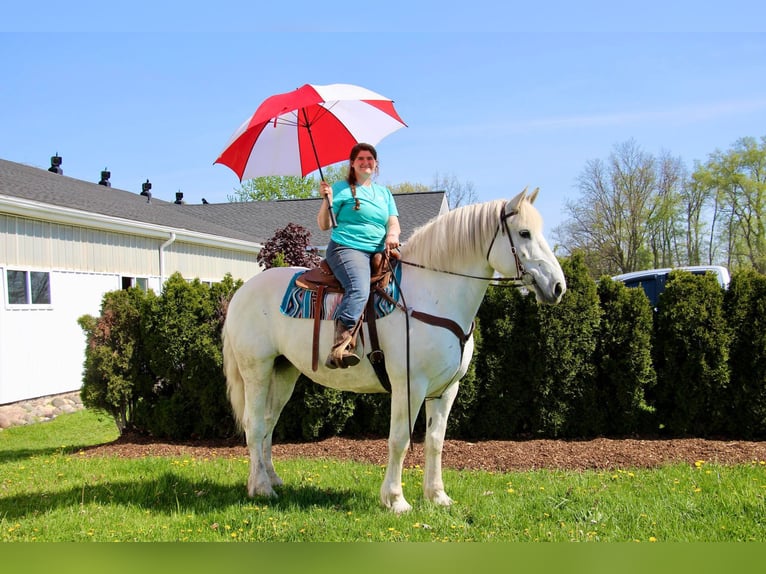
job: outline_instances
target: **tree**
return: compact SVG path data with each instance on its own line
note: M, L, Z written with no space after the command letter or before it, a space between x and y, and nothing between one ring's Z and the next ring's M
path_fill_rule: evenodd
M443 190L445 192L450 209L477 202L477 195L472 182L461 183L454 174L442 175L437 172L434 176L432 190Z
M388 185L390 191L395 194L417 193L433 191L430 187L423 184L406 182L403 183Z
M703 249L705 238L713 239L713 230L717 214L717 202L715 202L715 194L707 183L702 171L704 168L697 164L694 172L681 190L681 202L687 224L684 230L685 249L688 265L701 265L704 260L708 264L713 264L714 258L714 251L712 247L712 243L708 243L708 249ZM712 207L712 222L710 232L706 234L705 223L702 218L705 211Z
M752 137L740 138L728 152L717 151L710 156L708 162L695 171L694 178L706 193L716 195L716 223L719 217L721 224L716 231L717 239L724 249L727 265L731 268L742 266L752 266L762 273L766 271L766 183L766 135L759 142Z
M296 176L267 176L255 178L244 181L239 189L235 189L235 194L226 198L231 202L258 201L270 201L286 199L304 199L318 196L319 179L317 171L316 176L312 175L304 177ZM324 179L330 183L345 178L347 171L347 165L337 164L323 168Z
M577 251L583 252L588 267L594 276L631 272L646 266L679 263L677 240L681 209L679 194L685 180L685 173L681 160L666 153L658 159L641 149L633 139L616 146L607 160L590 160L578 178L580 197L566 204L570 217L553 232L559 244L565 245L570 253Z
M657 162L657 175L653 201L654 208L647 222L648 234L648 247L651 254L653 268L672 267L688 259L680 251L684 242L678 240L683 236L683 224L681 216L683 211L681 191L687 179L687 172L680 158L672 157L668 152L663 152Z
M285 227L277 230L272 238L267 241L257 256L257 261L267 268L283 266L299 266L312 268L317 266L321 259L316 249L309 249L311 232L296 223L290 223Z

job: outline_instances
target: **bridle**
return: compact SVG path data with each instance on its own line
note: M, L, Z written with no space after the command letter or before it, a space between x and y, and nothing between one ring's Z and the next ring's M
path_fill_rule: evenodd
M485 257L489 263L490 254L499 233L507 235L510 244L511 252L515 261L516 273L516 277L490 277L476 276L452 271L436 269L432 269L420 264L401 259L401 263L411 266L452 275L481 280L488 280L497 285L506 285L510 286L525 285L529 285L534 282L534 278L525 268L517 252L510 229L508 225L508 219L518 214L518 210L513 210L509 212L505 211L505 204L503 204L499 215L499 219L496 230L488 248Z

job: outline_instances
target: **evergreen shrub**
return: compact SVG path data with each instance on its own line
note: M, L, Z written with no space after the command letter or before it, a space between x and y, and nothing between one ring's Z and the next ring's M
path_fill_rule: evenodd
M729 381L728 362L730 332L723 309L723 289L712 274L696 275L683 271L672 271L658 302L658 309L655 319L654 362L657 375L656 404L658 420L668 434L676 436L711 436L721 433L725 426L725 398Z
M729 363L730 379L729 407L726 413L728 434L745 438L766 438L766 277L751 268L734 273L724 304L732 335Z

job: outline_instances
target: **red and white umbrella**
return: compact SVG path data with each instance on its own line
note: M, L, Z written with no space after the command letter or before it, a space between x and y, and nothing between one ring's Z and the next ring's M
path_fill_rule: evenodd
M295 90L267 98L234 134L216 162L230 167L241 180L256 177L278 175L306 175L318 169L322 167L348 159L350 150L356 143L365 142L375 146L386 136L406 125L394 108L392 100L365 88L348 84L313 85L307 84Z

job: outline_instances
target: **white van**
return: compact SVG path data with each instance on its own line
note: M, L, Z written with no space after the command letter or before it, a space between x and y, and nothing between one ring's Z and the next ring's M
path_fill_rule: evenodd
M719 266L685 266L683 267L656 269L633 272L623 274L611 277L613 280L622 282L628 287L641 287L643 288L653 307L656 307L659 295L664 289L670 272L674 270L682 270L697 274L713 273L718 281L722 288L727 289L730 282L730 276L729 272L725 267Z

